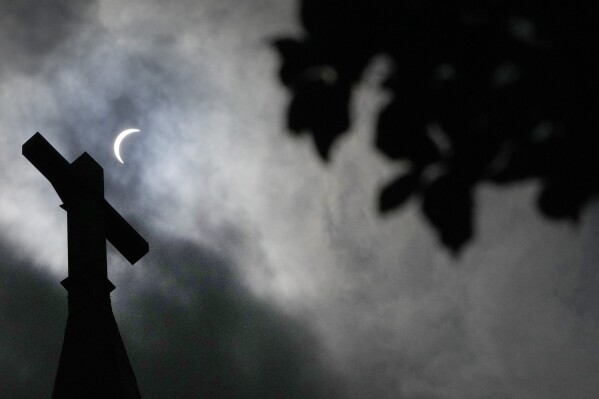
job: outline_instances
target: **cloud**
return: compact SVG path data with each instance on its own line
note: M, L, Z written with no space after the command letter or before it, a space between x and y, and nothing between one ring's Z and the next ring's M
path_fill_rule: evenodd
M40 66L46 56L78 30L93 11L97 2L87 0L81 1L65 0L55 1L51 3L32 1L7 0L0 3L0 51L5 55L0 71L10 67L14 71L34 73L39 70Z
M173 241L161 236L153 240L153 256L144 262L142 270L131 268L117 273L120 282L113 296L115 312L143 396L148 398L179 397L226 397L303 398L334 397L338 394L337 377L327 369L321 346L307 321L284 314L276 306L258 298L239 281L232 261L203 246L191 242ZM0 312L4 321L0 337L3 373L2 393L11 397L43 397L51 392L66 323L66 293L57 280L10 255L14 250L2 245L3 258L0 269L3 297Z
M13 256L17 248L8 248L5 242L0 242L0 289L2 293L0 304L0 318L2 325L0 332L0 383L2 395L13 398L23 398L46 397L51 393L60 352L66 319L66 298L61 286L47 275L35 270L23 256Z
M196 243L162 238L152 249L154 255L143 264L143 286L122 294L130 288L123 283L118 287L114 297L123 295L120 300L114 299L117 316L124 319L121 325L129 334L127 343L134 368L144 397L229 397L300 398L337 397L336 377L325 366L321 345L307 321L284 314L273 304L255 297L238 279L237 267L232 260Z
M593 211L589 210L579 232L567 224L549 223L538 215L531 200L536 187L530 185L503 189L484 187L478 194L480 201L477 242L457 262L437 249L425 225L414 214L411 206L399 217L404 226L410 226L410 234L402 235L397 246L369 247L363 231L341 228L335 231L337 249L344 255L335 274L341 283L329 287L331 315L326 326L336 343L337 363L351 377L347 379L350 392L358 392L352 397L461 398L581 397L591 398L596 390L595 376L599 365L596 355L599 329L595 303L581 299L581 287L588 293L597 284L582 281L584 275L596 276L596 259L581 258L579 243L596 239ZM393 222L382 222L373 241L393 232ZM356 225L348 217L363 219L357 212L336 221ZM585 311L578 309L582 300Z

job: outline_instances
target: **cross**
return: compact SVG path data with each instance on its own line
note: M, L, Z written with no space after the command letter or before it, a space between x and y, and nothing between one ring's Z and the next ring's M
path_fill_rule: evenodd
M86 152L70 164L37 132L22 147L22 153L50 182L63 202L61 207L67 211L68 261L68 277L61 282L68 292L69 316L52 398L99 397L140 398L139 390L112 312L109 293L116 287L107 279L106 239L131 263L135 263L149 251L149 245L113 207L104 198L103 168Z
M135 263L149 251L149 245L130 225L104 198L103 170L92 157L85 152L70 165L40 133L35 133L22 147L22 153L50 182L63 202L62 208L67 211L68 249L68 269L69 277L89 277L94 276L107 277L105 242L106 238L131 264Z

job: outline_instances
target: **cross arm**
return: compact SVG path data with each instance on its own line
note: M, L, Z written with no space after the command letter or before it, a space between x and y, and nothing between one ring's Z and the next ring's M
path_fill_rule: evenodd
M63 202L68 202L69 198L72 198L73 190L70 180L69 162L61 156L51 144L38 132L34 135L26 142L22 145L22 153L50 182Z
M131 264L135 263L149 251L149 246L147 242L103 197L103 180L101 167L86 153L71 164L63 158L49 142L38 132L29 139L22 147L22 153L50 182L63 202L67 204L64 208L68 211L68 204L75 198L78 190L91 190L96 198L103 203L104 215L106 226L106 238ZM99 169L99 188L92 185L86 184L86 175L80 177L81 167L87 171Z
M135 263L149 251L149 244L106 200L104 202L106 221L106 235L108 240L131 264Z

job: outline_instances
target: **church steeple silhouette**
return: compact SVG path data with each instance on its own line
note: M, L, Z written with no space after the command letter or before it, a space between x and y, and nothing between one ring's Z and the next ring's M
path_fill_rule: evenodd
M111 308L110 292L116 287L107 279L106 238L133 264L149 251L148 244L114 209L104 198L103 168L85 152L72 163L68 163L38 132L22 146L22 153L50 182L63 202L62 208L67 211L68 249L68 277L61 282L68 292L68 319L53 392L52 399L141 398L137 383Z

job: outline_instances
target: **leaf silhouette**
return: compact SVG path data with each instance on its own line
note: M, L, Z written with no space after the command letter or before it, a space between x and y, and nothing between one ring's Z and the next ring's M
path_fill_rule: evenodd
M438 231L442 242L453 251L457 253L464 243L470 239L473 233L472 226L472 202L471 189L464 181L454 174L445 174L432 182L425 191L422 206L425 215Z
M295 94L288 111L288 126L292 131L299 132L308 131L313 137L318 153L323 160L328 160L331 147L336 138L345 132L349 126L349 113L348 109L349 93L349 87L340 84L330 85L321 81L306 81L296 87Z
M383 109L380 114L377 127L376 147L389 158L394 159L407 159L412 161L416 165L421 167L434 161L439 159L438 149L426 133L426 120L421 109L411 104L406 100L400 101L396 98Z
M398 177L398 178L383 188L379 198L379 211L385 213L397 208L405 202L414 192L417 189L419 181L419 174L413 172Z

